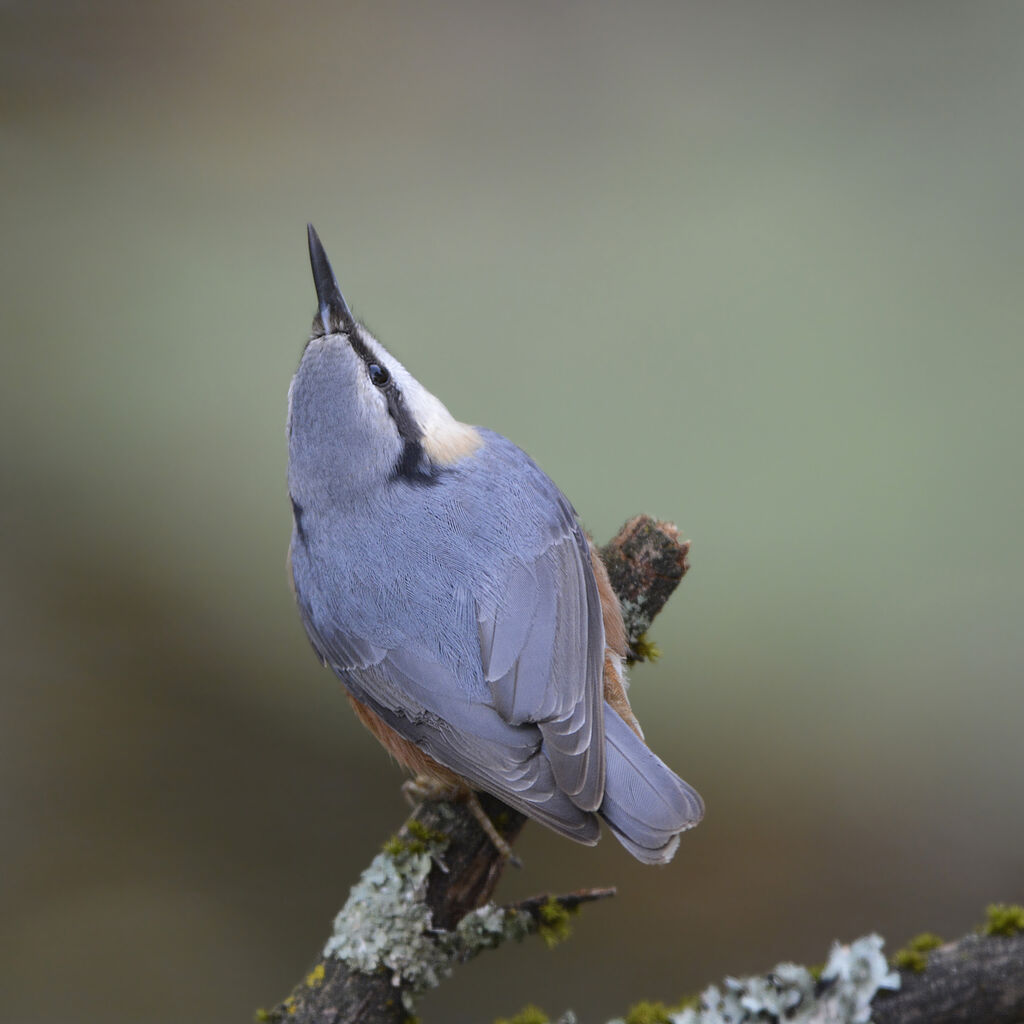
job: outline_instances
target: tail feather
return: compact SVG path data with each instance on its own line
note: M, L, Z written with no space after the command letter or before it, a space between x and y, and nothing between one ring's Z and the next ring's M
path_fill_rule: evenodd
M622 845L639 860L645 863L667 863L676 851L680 833L695 826L703 818L704 806L699 794L667 767L625 723L615 710L606 704L604 710L606 742L606 778L604 798L598 812Z

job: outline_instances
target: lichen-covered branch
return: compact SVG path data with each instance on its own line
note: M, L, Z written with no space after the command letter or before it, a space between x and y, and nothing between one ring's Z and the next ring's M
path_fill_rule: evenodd
M871 1016L871 1003L878 992L899 988L899 974L891 968L882 952L883 941L878 935L868 935L848 945L835 944L821 973L796 964L782 963L763 976L727 977L721 986L711 985L690 1005L660 1014L665 1024L809 1024L868 1024Z
M565 936L568 915L586 902L612 895L613 890L588 890L557 896L544 895L506 908L489 902L504 868L503 859L464 804L425 801L364 872L335 921L334 930L313 967L278 1007L259 1013L263 1020L301 1024L400 1024L410 1015L415 995L441 982L457 964L505 941L538 933L552 944ZM685 572L688 543L680 541L675 526L640 516L628 523L603 551L613 588L622 600L628 640L635 649L642 648L641 639ZM487 794L479 794L482 806L508 843L515 841L526 818Z
M969 935L955 942L943 945L928 954L926 963L920 971L910 968L901 970L901 988L897 993L876 1001L872 1011L873 1024L1020 1024L1024 1019L1024 929L1008 934L993 933ZM1017 927L1024 928L1024 910L1017 908L1021 924Z
M921 960L897 954L889 964L881 953L882 939L870 935L846 946L836 944L821 974L793 964L781 964L764 976L728 980L703 992L696 1005L663 1012L663 1024L848 1024L977 1024L1020 1024L1024 1019L1024 933L1004 934L991 930L992 908L985 934L974 934L927 952ZM1024 909L1004 908L1015 912L1017 919L1024 925ZM913 964L896 970L899 962Z
M626 1015L608 1024L873 1024L1020 1024L1024 1019L1024 906L992 905L979 931L950 944L931 934L919 935L887 961L880 936L870 934L847 945L835 944L824 967L812 968L784 962L762 975L729 978L674 1006L648 1002L637 1003ZM554 1020L532 1005L502 1024L546 1024ZM557 1020L561 1023L576 1020L570 1011Z
M644 650L643 637L689 568L687 558L691 542L680 539L678 529L674 524L656 521L646 515L640 515L626 523L615 537L600 550L613 589L619 597L629 642L636 655L635 660L643 660Z

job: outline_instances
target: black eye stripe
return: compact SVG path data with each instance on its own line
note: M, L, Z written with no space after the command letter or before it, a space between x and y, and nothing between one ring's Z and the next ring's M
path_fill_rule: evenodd
M365 362L372 362L373 356L359 334L357 328L353 326L352 330L346 333L346 338L348 342L357 355Z
M388 370L377 361L374 354L355 328L347 334L347 339L355 352L364 363L371 381L386 397L388 410L403 444L403 449L394 470L395 477L418 483L435 483L435 476L423 470L424 451L422 447L421 430L406 404L400 389Z
M346 335L348 341L354 351L365 364L372 383L379 388L385 387L392 379L389 370L377 361L375 355L360 336L358 328L354 326L352 330Z

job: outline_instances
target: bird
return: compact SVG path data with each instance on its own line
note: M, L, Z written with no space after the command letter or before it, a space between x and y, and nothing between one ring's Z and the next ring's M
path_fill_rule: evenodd
M397 761L425 782L451 791L486 792L565 837L590 846L598 841L602 820L628 852L643 863L664 864L676 853L680 835L700 822L705 809L700 795L649 749L626 696L625 658L628 651L621 610L601 559L567 498L530 457L499 433L460 422L350 312L320 239L310 223L307 240L318 309L288 395L288 487L293 517L289 556L293 587L303 625L318 657L339 679L357 716Z

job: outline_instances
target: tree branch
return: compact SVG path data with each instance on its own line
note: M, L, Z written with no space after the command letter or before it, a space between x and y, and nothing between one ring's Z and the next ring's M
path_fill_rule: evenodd
M674 524L656 521L646 515L640 515L627 522L610 542L599 550L613 589L620 600L628 641L635 654L631 660L644 660L645 647L643 639L654 618L662 609L689 568L688 555L690 544L689 540L680 540L678 529Z
M399 1024L411 1014L414 995L439 983L458 964L509 939L540 932L550 943L564 936L565 916L583 903L613 895L614 890L586 890L559 896L541 895L506 908L489 904L505 863L464 804L425 801L366 869L336 920L334 932L312 969L275 1010L259 1012L262 1020L300 1024ZM676 527L641 516L630 521L602 551L613 588L621 599L628 641L640 657L644 653L643 635L684 575L689 544L679 539ZM526 821L524 816L487 794L479 794L482 806L506 840L513 843Z
M974 1024L1020 1024L1024 1019L1024 907L999 905L991 906L981 932L945 945L933 935L921 935L888 961L882 953L883 941L878 935L868 935L848 945L835 944L824 967L813 970L791 963L780 964L764 975L726 978L720 985L709 986L699 997L672 1009L656 1003L638 1003L626 1017L627 1024L765 1024L868 1024Z
M925 969L921 971L904 969L900 972L901 986L898 992L879 997L872 1008L873 1024L1020 1024L1024 1019L1024 932L1013 936L969 935L955 942L941 946L929 955Z

